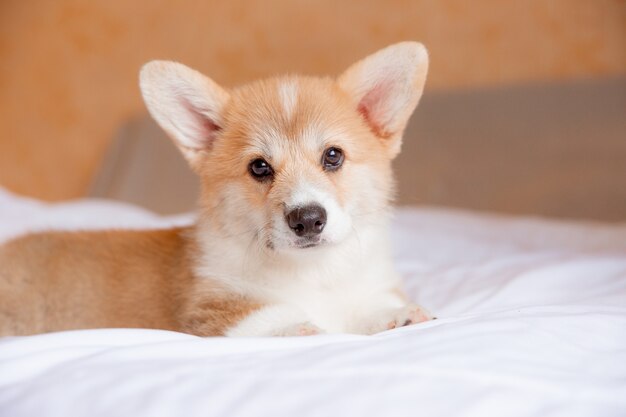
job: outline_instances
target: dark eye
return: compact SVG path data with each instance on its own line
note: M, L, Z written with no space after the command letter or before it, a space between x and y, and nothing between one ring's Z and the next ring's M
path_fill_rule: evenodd
M273 170L271 166L263 159L259 158L252 161L249 166L249 170L252 176L259 181L263 181L270 178L273 174Z
M339 168L342 164L344 160L344 155L342 150L334 147L330 147L324 151L322 162L323 165L326 170L335 170Z

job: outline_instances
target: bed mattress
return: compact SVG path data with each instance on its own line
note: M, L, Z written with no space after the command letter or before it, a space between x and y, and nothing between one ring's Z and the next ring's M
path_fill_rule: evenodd
M626 225L553 221L431 208L397 209L392 228L395 260L411 298L431 310L440 319L371 336L349 335L326 335L286 338L203 338L180 333L142 329L107 329L74 331L0 339L0 416L401 416L626 416ZM0 188L0 241L34 230L57 229L90 229L107 227L154 228L191 223L194 214L161 217L134 206L102 200L83 200L59 204L47 204L14 195Z

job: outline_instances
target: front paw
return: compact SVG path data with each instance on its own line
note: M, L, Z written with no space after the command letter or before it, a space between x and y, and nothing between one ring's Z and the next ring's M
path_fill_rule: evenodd
M387 330L419 323L434 319L431 313L422 307L414 304L410 304L395 311L390 319L387 323Z
M275 330L272 334L272 336L280 336L284 337L293 336L309 336L324 333L322 329L315 325L309 322L301 322L303 323L298 323L282 328Z

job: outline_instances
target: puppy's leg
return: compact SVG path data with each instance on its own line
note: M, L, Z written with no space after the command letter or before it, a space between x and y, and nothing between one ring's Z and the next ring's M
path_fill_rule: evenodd
M269 336L306 336L324 333L324 331L309 321L308 317L300 310L294 307L287 305L274 305L265 307L253 313L226 331L226 336L244 336L248 337Z
M388 321L387 325L387 329L392 329L397 327L401 327L419 323L434 319L431 313L419 305L413 304L409 304L394 311L391 316L391 320Z
M354 332L362 334L372 334L399 327L415 324L433 319L433 316L425 309L415 304L409 303L400 291L393 291L381 295L366 302L368 312L364 314L354 323Z

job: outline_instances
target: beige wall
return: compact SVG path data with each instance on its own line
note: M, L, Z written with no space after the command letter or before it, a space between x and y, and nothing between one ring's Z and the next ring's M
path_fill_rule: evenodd
M137 87L137 72L143 62L156 58L178 60L210 74L216 81L229 85L280 72L305 72L315 74L334 74L356 59L389 43L406 39L421 40L430 48L432 63L428 89L462 88L536 81L598 77L626 73L626 2L617 0L497 0L349 1L309 0L237 1L97 0L0 0L0 185L18 192L52 200L81 196L112 137L125 119L144 110Z

